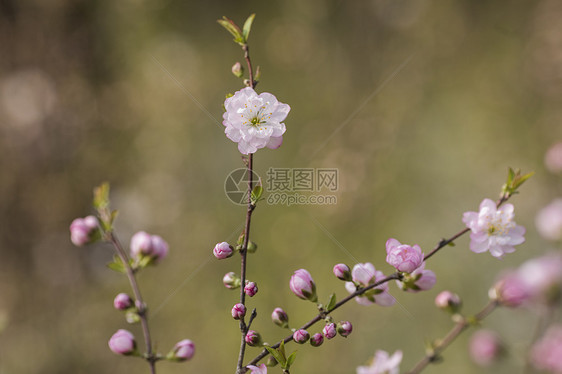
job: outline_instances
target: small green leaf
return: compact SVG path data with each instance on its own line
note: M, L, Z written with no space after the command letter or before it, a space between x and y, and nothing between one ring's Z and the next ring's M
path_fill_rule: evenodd
M264 347L275 359L283 368L286 363L286 361L284 357L279 351L268 346L264 346Z
M246 20L243 27L243 33L244 41L247 42L255 16L255 12L254 14L251 14Z
M457 245L452 241L447 244L447 245L453 247Z
M283 339L280 344L279 351L283 357L284 358L286 357L285 348L285 344Z
M125 267L122 262L118 259L113 259L115 260L111 262L106 265L109 269L113 270L120 273L126 273L126 271Z
M110 188L109 183L105 182L103 184L98 187L97 186L94 190L94 195L93 206L98 210L106 208L109 206L109 194Z
M334 293L333 292L330 296L330 298L325 308L326 311L328 312L332 310L336 304L336 294Z
M290 369L290 368L294 362L296 358L297 351L293 351L287 359L286 365L285 365L284 369Z
M238 26L231 20L223 15L223 18L216 21L235 37L235 41L237 39L243 39L242 32Z
M260 180L260 183L254 187L251 193L251 200L254 205L261 197L263 193L263 188Z

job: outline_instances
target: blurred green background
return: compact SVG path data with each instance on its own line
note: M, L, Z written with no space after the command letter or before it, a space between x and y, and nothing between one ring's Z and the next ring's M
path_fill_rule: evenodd
M433 304L434 295L447 288L463 296L467 312L477 311L486 301L488 288L501 271L548 250L551 245L538 237L534 228L535 212L560 193L560 178L547 173L542 163L545 150L562 137L562 3L556 0L533 1L317 0L300 1L60 0L0 0L0 373L88 373L149 372L144 361L116 356L107 347L107 340L118 328L129 328L142 341L139 326L129 326L111 304L115 294L130 290L125 278L104 267L113 254L107 244L76 248L69 241L68 225L74 218L92 213L91 190L103 181L111 182L113 206L121 211L116 230L125 244L138 229L163 236L172 247L168 259L140 275L142 291L152 311L150 322L158 351L166 352L180 339L189 338L198 344L195 359L185 364L161 363L159 373L233 373L239 346L239 329L228 313L239 296L221 286L223 273L240 270L238 258L217 262L210 251L216 242L237 239L246 210L227 200L222 187L229 171L243 166L235 144L223 136L222 117L224 94L238 90L242 83L229 72L233 63L242 59L242 51L215 21L225 14L240 23L253 11L257 14L250 40L253 62L263 69L258 91L271 92L292 107L282 148L257 152L255 159L256 172L264 178L268 167L338 168L340 180L336 205L283 206L262 204L255 212L251 236L260 248L249 260L249 278L257 282L261 291L248 304L260 313L253 326L271 343L287 334L269 322L271 310L280 305L288 312L293 326L301 325L315 313L315 306L290 294L288 280L295 269L307 268L316 280L321 299L335 290L340 298L348 293L330 271L335 263L371 262L386 273L384 242L391 236L429 251L440 239L462 229L462 212L476 209L483 197L496 198L509 165L537 173L513 199L517 222L528 227L527 242L501 262L487 254L470 253L466 236L431 260L427 267L435 271L439 281L433 290L418 294L403 293L390 285L399 303L391 308L350 304L334 313L335 320L351 320L355 328L350 338L327 341L320 349L301 345L293 373L352 373L378 350L404 350L403 371L424 355L424 340L442 336L452 324ZM508 362L485 370L471 364L466 349L467 333L446 353L444 362L427 370L432 373L518 372L537 317L526 310L501 310L484 323L510 342ZM249 347L248 358L260 351Z

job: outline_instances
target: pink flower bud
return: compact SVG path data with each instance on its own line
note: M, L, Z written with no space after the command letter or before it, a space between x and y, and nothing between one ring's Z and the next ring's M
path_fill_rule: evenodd
M343 337L346 337L350 335L353 329L352 324L348 321L342 321L338 323L337 328L338 333Z
M238 320L244 317L246 313L246 309L244 305L240 303L234 305L231 311L232 317L236 320Z
M96 217L90 215L84 218L78 218L72 221L70 226L71 240L74 245L78 246L82 246L91 242L94 235L98 229L98 221Z
M235 289L239 287L241 282L234 272L228 272L223 278L223 283L226 288L231 289Z
M517 307L524 303L530 296L527 285L523 281L515 272L504 276L501 280L496 283L494 287L490 292L490 296L498 300L502 305L510 307Z
M163 240L160 236L156 235L151 235L152 254L157 262L158 261L159 261L166 257L169 251L169 247L166 241Z
M386 243L386 248L387 254L386 261L400 272L411 273L422 264L424 257L420 247L417 244L412 247L408 245L401 244L398 240L391 238Z
M255 282L247 282L245 288L244 286L244 291L247 296L252 297L257 294L258 290L258 288Z
M326 339L330 339L334 338L337 334L337 332L336 325L333 323L327 323L323 329L323 333L326 338Z
M295 333L293 335L293 339L296 343L300 344L304 344L305 343L309 340L310 336L308 332L306 330L302 329L295 331Z
M226 242L222 242L220 243L219 243L214 247L213 252L214 256L218 259L225 259L231 257L233 253L233 248Z
M315 333L310 339L310 344L314 347L318 347L323 344L324 338L322 334L318 333Z
M500 340L496 333L488 330L479 330L470 337L469 348L470 356L475 363L482 366L487 366L493 363L499 356L502 352L502 345Z
M232 67L232 72L236 77L241 78L243 75L244 69L240 63L241 62L236 62Z
M293 293L298 297L305 300L309 300L313 302L317 302L316 287L314 281L308 271L304 269L300 269L295 271L290 280L290 288Z
M279 326L284 328L288 326L288 323L289 319L287 313L281 308L275 308L271 316L273 323L274 323Z
M459 311L462 304L461 300L459 296L449 291L443 291L437 295L435 299L435 304L437 307L450 313L456 313Z
M260 334L257 332L253 330L249 330L245 338L245 342L250 346L257 346L262 345L261 338Z
M347 281L351 281L352 279L351 271L349 267L345 264L341 263L340 264L336 264L333 268L333 272L336 277L341 280Z
M114 353L124 355L129 355L135 352L136 348L136 343L134 337L132 333L124 329L120 329L111 337L108 343L109 347Z
M133 301L131 297L128 294L124 293L120 293L115 297L114 301L114 305L115 309L120 310L125 310L133 306Z
M147 233L143 231L139 231L132 236L130 244L130 253L132 257L139 257L142 255L151 255L153 250L152 244L152 240L151 236Z
M184 339L176 344L173 349L170 355L169 354L170 358L176 361L183 361L190 360L194 356L195 350L195 346L192 341L188 339Z

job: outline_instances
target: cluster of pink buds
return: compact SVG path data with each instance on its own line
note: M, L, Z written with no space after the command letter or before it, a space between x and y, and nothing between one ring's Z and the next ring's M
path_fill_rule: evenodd
M84 218L77 218L73 220L70 226L71 240L74 245L78 246L82 246L90 243L96 238L96 234L99 233L98 225L98 221L96 217L91 215Z
M150 259L150 262L158 262L167 256L169 249L168 245L159 235L151 235L143 231L140 231L132 236L130 244L130 254L132 258L138 261L141 261L146 258Z

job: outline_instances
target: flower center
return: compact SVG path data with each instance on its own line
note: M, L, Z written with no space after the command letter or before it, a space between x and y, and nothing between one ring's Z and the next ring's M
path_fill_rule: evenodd
M513 225L510 218L504 220L501 216L499 217L494 217L490 219L488 227L487 232L489 236L495 235L499 236L508 234L509 231Z

